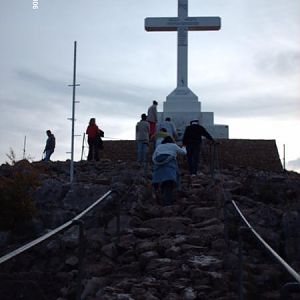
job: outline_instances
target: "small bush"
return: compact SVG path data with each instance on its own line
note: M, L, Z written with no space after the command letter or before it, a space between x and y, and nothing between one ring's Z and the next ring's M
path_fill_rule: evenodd
M11 147L9 150L9 154L8 152L6 155L8 158L11 165L15 165L16 161L17 161L15 152L14 151Z
M17 166L11 167L7 175L5 176L0 176L0 230L11 230L15 228L17 224L30 220L35 215L36 211L35 205L33 200L32 193L39 184L37 171L36 173L27 161Z

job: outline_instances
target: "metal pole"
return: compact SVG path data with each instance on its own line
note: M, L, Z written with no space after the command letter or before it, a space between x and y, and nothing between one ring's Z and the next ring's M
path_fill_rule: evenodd
M24 141L23 154L23 159L25 159L26 151L26 136L25 134Z
M76 84L76 59L77 47L77 43L78 42L74 41L74 58L73 77L73 84L68 86L72 86L73 88L72 107L72 118L70 118L68 119L72 121L71 143L71 154L70 173L70 180L71 184L73 182L74 174L74 133L75 113L75 104L79 102L74 100L76 99L75 98L76 86L80 86L80 84Z
M85 239L84 226L84 222L81 220L77 220L73 222L74 224L78 225L79 230L78 243L79 244L78 247L79 247L78 252L78 268L77 287L77 291L76 300L81 300L82 285L83 269L83 264L85 253Z
M286 170L285 165L285 144L283 144L283 169Z
M70 180L71 184L73 182L74 174L74 131L75 113L75 101L76 83L76 57L77 47L77 43L75 40L74 45L74 58L73 77L73 88L72 107L72 124L71 143L71 155L70 174Z
M216 164L216 152L217 154L216 149L216 145L217 144L213 143L213 153L212 168L212 176L213 180L215 178Z
M229 236L228 219L228 205L232 203L231 202L227 200L227 198L225 193L223 190L223 208L224 226L224 237L226 246L226 250L230 249L229 248Z
M214 168L215 166L215 172L218 172L220 174L221 171L220 170L219 152L220 143L219 142L215 142L214 144L215 150L215 163Z
M116 221L117 237L117 244L121 243L120 242L120 221L121 205L121 201L119 197L118 196L117 203L117 212Z
M242 230L244 229L240 228L239 227L238 236L238 246L239 252L238 250L239 256L239 264L238 268L239 272L238 287L238 298L239 300L243 300L243 251Z

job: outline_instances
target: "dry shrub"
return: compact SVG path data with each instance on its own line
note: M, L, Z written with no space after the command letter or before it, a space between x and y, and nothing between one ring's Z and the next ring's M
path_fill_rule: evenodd
M0 175L0 230L13 230L17 224L21 224L30 220L36 214L36 210L33 198L33 192L38 185L39 185L38 174L30 165L27 161L21 161L14 166L9 168L4 175Z

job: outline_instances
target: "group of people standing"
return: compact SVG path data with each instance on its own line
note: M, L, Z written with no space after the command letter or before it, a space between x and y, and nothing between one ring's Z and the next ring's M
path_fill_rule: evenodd
M168 205L172 204L172 192L175 186L179 191L181 190L180 177L180 173L177 161L177 155L186 155L191 177L197 176L199 159L201 148L202 136L214 142L214 140L204 127L200 125L198 120L191 120L190 125L186 127L183 136L181 146L176 144L178 137L176 128L170 117L165 118L163 122L158 122L157 108L158 102L154 100L152 104L148 109L147 116L145 113L141 115L141 119L136 125L137 160L143 167L145 174L147 173L149 148L151 142L153 146L152 160L153 166L153 173L152 180L154 191L154 196L157 196L161 192L164 200L164 204ZM87 160L90 161L94 160L99 162L99 152L103 147L102 137L104 136L104 132L97 126L95 118L91 118L87 127L86 132L88 139L89 150ZM46 133L48 137L44 151L45 154L44 161L49 161L55 147L55 138L51 131L47 129Z
M152 105L148 109L147 116L145 113L141 115L141 120L137 123L136 128L137 154L137 161L142 164L146 171L147 168L147 158L149 150L150 143L152 143L155 148L168 136L175 140L177 139L177 132L175 126L170 117L168 117L162 122L158 123L157 108L158 102L154 100Z
M103 148L103 144L102 137L104 137L104 132L97 126L95 118L91 118L89 122L89 124L86 130L86 133L88 137L88 141L89 149L87 160L90 161L99 161L99 151ZM48 137L46 141L46 145L43 154L44 154L43 161L50 161L50 157L54 152L56 142L54 134L49 130L47 130L46 133Z
M173 203L172 192L175 187L181 192L180 173L177 161L177 155L186 155L191 177L195 177L198 173L198 167L202 138L203 136L213 142L214 140L204 127L199 124L199 120L191 120L190 125L185 128L182 141L182 146L176 145L177 135L175 125L168 116L163 122L158 123L157 112L157 101L153 101L153 105L148 108L148 115L144 114L141 115L141 120L137 123L136 128L137 156L137 160L143 167L145 172L147 172L149 147L152 141L154 150L152 155L153 171L152 181L154 190L154 195L157 199L159 192L163 195L164 205L169 205Z

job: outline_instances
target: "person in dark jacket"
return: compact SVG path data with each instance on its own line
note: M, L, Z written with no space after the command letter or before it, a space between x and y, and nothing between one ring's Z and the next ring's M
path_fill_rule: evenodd
M189 126L187 126L184 133L182 143L186 146L187 154L187 158L189 167L189 171L192 177L196 176L197 174L199 159L201 148L202 136L214 142L214 140L204 127L200 125L198 120L195 120L191 121Z
M99 161L99 151L101 147L102 143L101 135L103 137L104 134L102 130L100 130L96 124L96 120L95 118L91 118L89 122L89 124L86 130L86 134L88 135L88 139L89 149L87 160L90 161L94 160Z
M53 154L55 147L55 138L53 134L52 134L50 130L47 130L46 133L48 137L46 143L45 149L44 150L45 156L43 160L44 161L48 161L50 160L50 156Z

